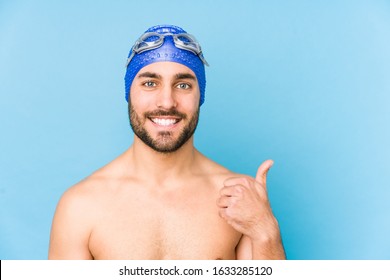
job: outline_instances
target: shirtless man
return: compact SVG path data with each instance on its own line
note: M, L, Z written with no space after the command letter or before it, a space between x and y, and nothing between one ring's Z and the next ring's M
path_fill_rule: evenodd
M132 259L137 260L156 259L284 259L285 255L277 222L271 210L266 191L266 176L273 160L267 160L260 165L256 178L235 174L207 158L194 148L193 135L197 125L200 107L204 101L206 61L196 40L179 27L166 25L152 27L138 40L130 52L125 79L131 126L135 134L133 143L130 148L117 158L65 192L58 205L53 221L50 242L49 259Z

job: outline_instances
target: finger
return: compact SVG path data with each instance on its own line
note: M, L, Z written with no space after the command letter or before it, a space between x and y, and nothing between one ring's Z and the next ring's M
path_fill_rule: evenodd
M274 162L272 161L274 160L265 160L259 167L256 176L256 181L258 181L260 183L264 184L264 187L266 184L267 174L269 170L272 166Z
M249 186L253 180L254 179L250 177L245 175L243 175L239 177L232 177L225 180L223 184L227 187L230 186L240 185L245 186Z
M219 216L225 220L227 220L226 209L227 208L223 208L218 211Z
M221 196L221 197L217 199L217 206L221 208L226 208L230 206L231 204L231 197L225 196Z
M229 212L229 208L224 208L220 209L218 213L220 217L226 221L229 225L233 226L234 222L234 220L228 212Z
M223 182L223 184L225 187L229 186L233 186L241 183L241 181L242 177L231 177L227 179Z
M220 196L235 197L241 197L242 195L245 191L247 185L238 184L236 185L223 187L220 191Z
M232 221L232 218L229 212L230 211L229 208L221 208L219 211L219 216L229 223Z
M237 185L234 185L230 186L226 186L220 189L220 196L233 196L235 193L235 186Z

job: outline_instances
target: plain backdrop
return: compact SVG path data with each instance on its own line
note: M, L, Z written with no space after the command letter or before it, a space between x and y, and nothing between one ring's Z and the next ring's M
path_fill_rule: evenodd
M148 27L158 24L175 24L195 35L202 45L205 57L211 66L207 70L206 100L201 109L200 122L195 137L196 147L207 156L234 171L254 176L260 163L269 158L276 161L268 176L269 196L273 210L279 222L288 259L390 259L390 125L390 1L383 0L273 1L240 0L190 1L124 1L46 1L0 0L0 259L46 259L52 218L58 201L64 191L116 157L132 144L133 134L129 126L124 90L125 61L132 44Z

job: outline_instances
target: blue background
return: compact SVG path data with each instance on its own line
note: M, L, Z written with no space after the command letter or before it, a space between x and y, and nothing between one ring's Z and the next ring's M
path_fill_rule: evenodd
M127 54L135 39L150 26L163 23L179 25L197 37L211 66L207 71L206 101L201 110L201 119L195 138L196 147L210 158L237 172L254 175L259 164L268 157L276 161L268 176L269 195L274 212L279 221L288 258L293 259L390 259L390 163L390 74L390 1L309 1L224 1L95 1L0 1L0 228L0 259L46 259L47 255L51 221L59 198L65 190L120 154L132 143L133 135L129 127L123 79Z

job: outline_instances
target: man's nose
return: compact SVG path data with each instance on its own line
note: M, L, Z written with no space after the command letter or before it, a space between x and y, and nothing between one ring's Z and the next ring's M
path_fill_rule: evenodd
M166 109L170 109L176 107L177 105L177 103L174 91L173 90L170 86L167 85L162 88L162 90L158 93L157 102L157 107Z

